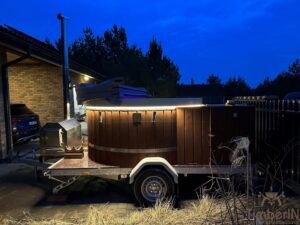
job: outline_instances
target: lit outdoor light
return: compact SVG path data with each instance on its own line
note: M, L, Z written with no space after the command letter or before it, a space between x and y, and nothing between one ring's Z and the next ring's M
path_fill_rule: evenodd
M86 82L93 78L93 77L90 76L86 74L82 73L81 72L81 76L83 76L83 80Z
M125 106L88 106L86 107L88 110L92 110L111 111L115 111L113 110L122 111L137 111L142 110L140 111L149 110L174 110L177 108L182 108L182 107L186 108L190 108L201 107L205 105L203 104L192 104L190 105L183 105L165 106Z

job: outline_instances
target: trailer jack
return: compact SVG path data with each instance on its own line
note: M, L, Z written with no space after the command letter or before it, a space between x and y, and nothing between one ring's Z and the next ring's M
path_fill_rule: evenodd
M53 180L60 183L60 184L56 186L52 189L52 193L55 194L56 194L61 190L69 186L75 182L79 177L80 176L74 176L70 178L65 181L52 176L50 172L48 171L44 173L44 177L45 175L48 179Z

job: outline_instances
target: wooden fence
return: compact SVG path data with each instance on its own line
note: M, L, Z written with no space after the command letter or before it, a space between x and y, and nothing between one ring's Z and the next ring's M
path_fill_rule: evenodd
M237 99L233 102L236 104L243 104L254 105L256 109L255 112L255 141L254 160L259 161L270 162L271 160L279 162L282 161L283 174L292 180L300 184L300 100L270 100L243 98L245 99Z

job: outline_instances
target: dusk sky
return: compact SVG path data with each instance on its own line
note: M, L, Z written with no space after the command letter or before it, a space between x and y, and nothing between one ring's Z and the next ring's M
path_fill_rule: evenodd
M225 81L232 76L240 76L246 79L251 86L255 86L267 76L274 78L277 74L286 69L296 58L300 58L300 1L294 0L201 0L194 1L156 0L149 1L113 0L102 1L90 0L81 1L74 0L41 0L37 1L29 0L25 1L1 1L0 24L7 24L43 41L47 36L52 42L59 37L59 22L56 17L58 11L70 18L68 28L69 42L71 42L82 34L83 27L91 27L95 34L102 35L104 31L111 28L113 24L126 28L129 44L135 44L145 52L148 48L151 39L154 35L163 46L164 54L171 58L179 67L181 76L181 83L190 83L192 76L197 84L205 82L209 74L213 73L218 75Z

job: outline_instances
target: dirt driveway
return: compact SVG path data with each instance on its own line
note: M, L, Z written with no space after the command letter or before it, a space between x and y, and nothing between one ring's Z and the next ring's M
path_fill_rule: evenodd
M134 199L128 192L129 191L126 186L118 182L114 183L108 183L102 180L95 178L91 178L85 177L77 181L71 186L57 195L52 195L51 190L56 184L45 178L38 182L33 175L33 169L29 166L22 164L0 164L0 170L2 173L0 176L0 215L7 217L13 217L16 219L20 219L24 217L24 213L29 213L36 218L49 218L66 219L75 215L77 216L84 215L88 209L89 205L96 204L104 204L109 202L112 209L115 209L115 213L120 214L126 213L136 209ZM4 170L8 172L3 174Z
M23 218L25 214L29 214L35 218L48 218L67 219L75 215L80 217L81 213L84 216L91 205L105 206L107 202L116 216L120 216L131 212L138 209L134 198L128 185L118 181L110 182L94 177L83 177L79 179L73 184L65 189L60 191L59 194L53 195L52 190L58 183L50 180L43 176L39 182L35 177L33 167L23 164L11 163L0 164L0 216L11 217L17 220ZM38 149L38 142L31 142L26 144L15 147L15 151L21 156L26 154L30 156L32 149Z
M116 214L124 214L136 209L134 199L130 193L128 186L119 182L107 182L98 178L92 177L82 177L69 187L55 195L52 194L52 190L58 183L45 177L38 181L35 176L33 167L24 164L14 163L2 163L0 166L0 216L11 217L18 220L25 217L23 216L28 213L35 218L46 218L67 219L75 215L77 216L84 215L91 205L104 205L107 203L111 203L110 205ZM33 141L22 145L15 146L15 155L18 151L20 156L25 155L30 157L32 150L39 148L38 142Z
M67 221L71 218L85 218L90 206L105 207L109 207L114 216L121 217L129 214L139 209L128 185L119 181L112 181L108 182L99 178L93 177L83 177L79 179L73 184L60 192L56 195L52 194L52 188L59 184L44 177L39 182L35 177L33 167L23 164L11 163L9 164L0 164L0 217L11 218L15 221L23 220L28 215L33 218L38 220L48 218ZM181 194L185 197L184 201L180 201L182 205L186 204L196 198L196 194L191 197L187 194Z

